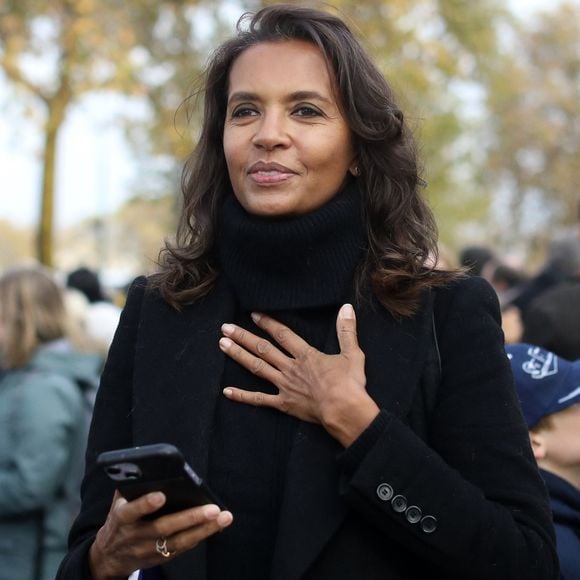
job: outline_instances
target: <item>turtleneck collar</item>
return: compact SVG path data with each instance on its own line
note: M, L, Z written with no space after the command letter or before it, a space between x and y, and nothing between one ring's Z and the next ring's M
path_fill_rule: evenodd
M246 213L233 194L227 197L222 210L218 245L222 270L231 284L242 307L248 310L272 311L301 308L313 308L341 303L352 284L354 271L367 244L364 224L362 195L355 185L351 184L320 208L306 215L276 219L260 217Z

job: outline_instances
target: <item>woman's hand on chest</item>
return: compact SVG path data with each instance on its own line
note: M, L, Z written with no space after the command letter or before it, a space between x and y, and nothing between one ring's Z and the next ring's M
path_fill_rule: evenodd
M222 325L223 338L219 342L220 350L254 374L272 383L279 391L277 395L248 391L231 386L224 388L224 394L231 400L255 406L268 406L306 421L322 424L328 432L346 447L354 441L378 414L379 409L366 391L365 356L358 344L354 311L351 305L344 305L339 312L336 327L341 353L334 355L328 355L314 348L287 327L268 316L255 313L251 315L255 324L266 332L275 342L265 340L238 326L231 324Z

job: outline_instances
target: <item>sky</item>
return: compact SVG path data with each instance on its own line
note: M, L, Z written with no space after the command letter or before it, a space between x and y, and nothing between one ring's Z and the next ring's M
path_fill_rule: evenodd
M110 95L84 99L71 108L59 136L55 187L56 197L56 226L67 226L87 216L104 214L120 205L127 198L135 170L135 164L121 130L115 122L114 112L123 108L123 101ZM39 193L42 176L40 161L42 139L34 122L22 116L18 117L6 115L5 98L6 86L0 82L0 105L3 111L0 115L0 191L0 217L21 225L33 225L38 218Z
M56 176L56 197L55 224L57 228L70 226L89 216L104 216L118 208L133 192L132 186L137 180L138 168L116 118L117 114L133 104L112 95L84 97L70 109L59 137ZM0 219L8 220L18 226L33 226L38 220L41 176L40 155L42 145L41 136L34 121L24 116L21 107L11 101L14 97L0 72ZM535 11L550 8L556 0L508 0L512 10L523 18L531 17Z

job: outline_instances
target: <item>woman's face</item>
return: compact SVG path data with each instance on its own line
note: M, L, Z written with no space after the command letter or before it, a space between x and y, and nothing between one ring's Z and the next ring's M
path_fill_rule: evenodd
M333 197L341 188L348 172L355 164L350 130L336 100L333 82L322 54L318 48L308 42L291 40L287 41L262 43L246 49L235 61L230 71L228 99L223 142L228 170L234 193L242 206L251 214L275 217L301 215L317 209Z
M580 446L577 444L580 439L580 403L576 403L565 409L551 415L552 421L552 428L543 430L543 437L546 442L547 454L545 460L545 465L553 470L557 473L566 473L562 470L575 470L578 474L578 466L580 466Z

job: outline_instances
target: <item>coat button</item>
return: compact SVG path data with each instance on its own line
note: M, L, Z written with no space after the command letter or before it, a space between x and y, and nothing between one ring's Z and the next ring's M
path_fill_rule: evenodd
M388 501L392 498L394 493L393 488L389 485L385 483L382 483L377 487L376 492L380 500L384 501Z
M433 516L428 515L421 519L421 528L423 532L428 534L434 532L437 528L437 519Z
M420 521L422 516L422 510L417 506L411 506L407 508L407 509L405 514L406 518L409 523L414 524Z
M400 513L404 512L407 508L407 498L403 495L396 495L391 501L392 508L395 512Z

